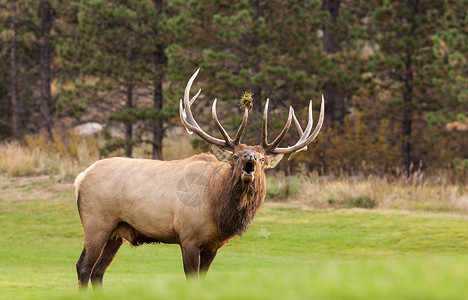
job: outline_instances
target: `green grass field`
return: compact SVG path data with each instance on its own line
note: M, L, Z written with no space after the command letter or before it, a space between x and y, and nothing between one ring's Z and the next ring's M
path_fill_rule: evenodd
M137 248L124 245L105 275L103 291L78 293L75 265L82 248L82 230L72 193L69 188L46 200L40 198L10 201L0 195L0 299L182 299L302 299L306 298L331 299L468 299L468 217L460 215L411 213L396 211L351 210L309 211L276 203L266 203L245 235L232 241L221 249L210 270L206 279L185 281L179 247L174 245L147 245ZM55 194L49 188L43 187L44 194ZM10 188L4 185L0 193Z

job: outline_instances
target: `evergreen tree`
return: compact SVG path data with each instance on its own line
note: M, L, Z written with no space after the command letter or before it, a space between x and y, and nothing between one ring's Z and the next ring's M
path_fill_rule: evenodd
M10 78L9 69L11 66L7 57L11 58L8 45L11 40L6 39L4 31L8 28L8 23L12 23L7 21L9 15L4 12L7 12L9 7L7 1L1 1L0 4L0 64L0 140L3 140L7 136L11 135L10 122L12 113L11 108L11 99L8 97L11 86L8 84Z
M468 5L468 1L447 1L445 10L441 16L443 27L439 29L432 38L433 42L432 47L434 58L433 63L428 68L433 74L433 86L438 93L445 96L446 105L443 107L452 113L458 112L467 118L468 108L468 68L466 67L468 55L468 18L466 8Z
M165 129L164 124L176 115L175 105L171 105L170 101L166 101L163 91L163 84L166 78L167 68L166 48L174 42L174 38L169 31L168 26L172 19L178 16L177 2L173 1L152 0L149 4L141 1L133 1L128 7L133 10L138 14L140 22L134 28L142 38L142 53L147 66L143 71L148 79L147 84L152 91L152 107L145 107L145 111L144 118L151 122L152 146L152 159L163 159L162 152L162 143ZM171 102L176 105L176 100Z
M372 13L370 30L372 39L378 48L375 52L369 65L380 80L379 84L391 93L391 99L387 104L391 111L396 114L400 124L400 132L399 137L401 158L404 171L407 175L419 167L422 162L422 155L425 151L421 140L420 127L415 131L415 119L420 120L427 110L436 110L440 108L439 103L440 96L432 93L433 79L434 73L426 67L434 63L435 58L431 49L433 45L433 38L443 26L442 22L444 13L446 9L445 3L441 1L425 1L407 0L386 2L372 1L367 3L369 9Z
M52 131L52 126L56 100L51 93L51 85L61 67L56 62L55 50L58 42L62 35L67 20L63 18L62 12L67 11L74 1L53 0L46 1L12 0L8 1L2 0L0 4L4 9L1 16L3 20L2 24L9 25L0 28L1 32L4 32L2 42L5 46L1 55L10 54L1 60L9 65L1 70L8 70L10 84L7 89L11 100L7 107L11 110L10 118L11 122L11 134L18 139L21 133L43 131L49 139L53 140ZM55 21L62 17L59 24Z
M165 7L162 1L156 0L151 2L141 1L115 1L107 4L102 1L82 0L80 4L80 21L77 34L68 46L61 51L64 57L79 74L100 80L93 84L95 93L91 98L98 99L97 91L101 91L100 102L108 102L112 92L120 90L120 96L126 98L122 109L116 110L113 104L110 120L125 124L125 142L117 138L111 140L107 147L107 151L113 151L123 146L127 156L131 156L133 145L143 142L150 142L153 146L152 154L153 158L162 159L163 122L176 112L172 110L163 108L164 101L162 88L167 60L164 51L166 46L171 40L165 32L167 12L172 13L171 6ZM149 106L143 99L147 90L152 90L153 105ZM148 131L145 123L151 121L152 142L145 138ZM140 131L134 133L134 127L137 122L144 122ZM112 101L117 102L115 97Z
M19 112L18 89L18 67L17 52L18 48L17 35L16 19L17 19L16 5L15 0L11 0L11 14L10 18L11 26L11 35L10 64L11 68L10 70L11 84L10 88L11 94L11 113L12 117L11 120L12 134L14 139L18 140L19 138L20 125L19 122Z
M4 136L11 136L18 140L20 134L30 130L28 124L38 124L34 121L40 117L35 112L35 107L36 101L34 93L38 78L37 57L38 49L36 46L36 38L33 30L35 18L33 9L29 5L28 1L22 1L2 0L0 3L1 12L0 14L2 27L0 27L1 41L0 53L2 66L0 72L2 79L0 101L2 104L2 112L1 125L3 129L1 135Z
M270 125L279 129L284 126L287 110L287 104L293 104L297 111L306 106L310 98L319 99L319 85L315 74L307 73L305 63L310 57L317 54L310 51L311 45L317 46L319 41L316 32L320 25L319 11L320 1L235 1L189 1L183 22L187 25L177 27L181 42L168 50L171 82L181 82L180 87L184 88L186 79L199 66L202 71L200 76L208 83L203 86L203 96L225 100L225 109L219 109L220 115L229 115L233 131L240 123L241 114L232 114L233 108L237 105L235 100L240 98L242 91L253 92L253 110L250 115L250 124L249 129L254 129L256 135L250 142L259 142L258 131L261 127L262 105L267 98L272 98L270 111L285 111L281 118L276 114L270 114ZM181 89L173 91L175 96L181 94ZM273 135L277 132L271 129Z
M364 33L363 16L356 6L358 4L351 1L331 0L324 0L321 8L324 13L323 16L321 37L323 49L317 63L313 66L316 71L321 82L323 82L324 96L326 100L326 108L327 124L338 129L334 133L343 133L344 129L343 127L347 110L347 102L366 81L362 75L366 71L363 67L365 59L364 48L366 42ZM314 72L313 69L308 72Z
M328 13L328 18L323 23L323 34L322 38L324 49L326 55L334 56L338 52L342 50L342 47L338 41L337 25L340 14L340 10L341 0L323 0L322 10ZM332 124L338 122L341 126L344 125L344 119L346 110L345 101L345 95L343 90L333 79L333 82L328 81L324 90L324 97L327 99L326 112L327 119L329 120L328 124Z
M434 158L441 163L441 167L449 167L462 177L468 170L468 127L468 70L467 66L468 50L468 17L466 11L468 1L446 1L446 8L441 18L443 27L432 37L433 42L432 49L434 57L433 62L425 67L432 73L432 90L439 95L438 110L430 112L425 116L430 126L430 144L433 148Z
M133 119L135 114L134 105L134 86L139 82L135 73L138 62L136 58L135 39L129 28L130 24L136 21L136 15L129 11L119 2L106 3L102 1L82 0L79 7L79 22L76 35L73 40L73 44L66 49L62 49L62 54L68 58L72 58L72 67L82 76L88 76L99 81L94 84L96 88L95 95L99 92L107 92L110 97L111 106L119 109L113 111L112 119L124 124L125 130L125 140L117 139L112 144L108 146L111 151L116 147L124 147L126 156L132 156L133 148Z
M49 140L53 140L52 129L53 124L52 117L53 103L51 91L52 73L51 69L53 46L51 39L51 32L52 24L54 21L54 10L50 1L39 1L39 13L40 23L39 27L40 39L39 45L40 53L40 63L39 61L40 77L41 81L40 86L41 101L40 102L41 128L45 131Z

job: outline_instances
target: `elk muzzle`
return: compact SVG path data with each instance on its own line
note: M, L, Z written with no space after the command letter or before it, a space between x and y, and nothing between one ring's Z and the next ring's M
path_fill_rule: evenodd
M258 160L256 155L249 151L242 155L242 160L243 164L241 178L242 182L247 183L253 182L254 178L255 168L256 170Z

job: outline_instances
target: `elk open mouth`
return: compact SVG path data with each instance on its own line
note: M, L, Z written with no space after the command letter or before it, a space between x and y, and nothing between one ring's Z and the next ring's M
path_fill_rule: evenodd
M246 162L242 171L242 180L245 181L249 182L253 181L255 168L254 162L249 160L249 161Z

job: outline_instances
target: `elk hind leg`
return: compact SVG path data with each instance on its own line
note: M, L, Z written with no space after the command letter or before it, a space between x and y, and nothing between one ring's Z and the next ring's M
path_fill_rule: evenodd
M79 284L79 288L85 289L87 288L91 273L103 250L111 233L101 233L97 235L92 238L87 238L85 233L84 247L76 266Z
M124 240L120 237L115 236L110 238L105 246L99 259L95 265L92 271L91 276L91 281L94 288L101 286L102 284L104 274L107 268L113 260L117 252L120 248Z

